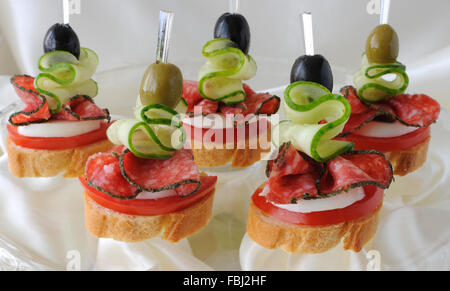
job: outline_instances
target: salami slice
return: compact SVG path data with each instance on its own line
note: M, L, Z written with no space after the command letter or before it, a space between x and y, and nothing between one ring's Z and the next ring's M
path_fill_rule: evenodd
M270 191L267 195L267 199L277 204L284 204L293 203L295 200L304 198L305 196L316 197L318 194L316 182L317 177L312 174L305 174L301 175L293 175L283 176L275 179L273 178L269 179L267 186L270 187Z
M368 111L368 107L362 103L360 99L358 98L355 87L349 86L344 86L340 91L343 96L347 99L351 106L352 110L352 114L358 114L363 113Z
M93 101L89 96L79 95L81 96L75 96L68 100L68 102L64 105L62 110L53 116L53 119L62 120L70 120L74 121L79 120L91 120L110 119L110 115L108 110L99 108Z
M44 122L50 119L51 115L48 104L44 96L39 94L34 87L34 78L30 76L24 75L16 75L11 78L11 83L13 86L17 95L18 95L25 105L25 107L22 111L14 113L10 116L9 120L12 125L19 126L26 125L31 123L35 123Z
M426 95L422 94L418 94L410 95L406 94L402 94L394 97L386 101L388 105L392 108L395 113L397 118L405 123L423 127L430 125L438 119L440 112L440 106L438 102Z
M120 155L124 153L127 149L125 146L121 145L118 145L114 146L111 150L111 152L117 154L115 155Z
M232 106L221 103L219 109L221 113L226 114L235 114L233 115L244 114L247 110L247 105L243 102ZM243 84L243 88L245 93L247 97L252 95L256 93L246 84Z
M268 163L268 172L270 176L266 186L270 189L266 197L272 202L280 204L292 203L294 200L301 199L306 196L313 197L317 196L318 194L316 182L320 172L321 164L310 159L298 152L294 147L289 144L285 144L280 149L278 157L275 160Z
M275 166L271 165L270 177L278 177L290 175L303 174L314 172L315 168L319 164L309 159L305 155L301 155L294 147L289 144L285 144L280 150L279 158L274 161L270 161L269 163L275 163Z
M339 134L339 137L343 137L359 130L360 129L365 125L373 120L377 117L383 115L383 113L379 111L372 110L368 110L368 111L360 113L355 114L351 114L349 119L345 125L343 130L341 134Z
M369 185L374 185L380 188L384 189L388 188L392 180L393 176L392 168L389 162L383 154L375 151L350 151L325 163L319 163L298 152L294 147L289 144L285 144L281 148L278 156L275 160L268 163L268 172L270 175L267 185L269 191L267 191L267 199L278 204L283 204L292 203L299 199L313 199L324 198L335 195L353 188Z
M219 103L207 99L203 99L198 103L196 104L191 112L195 113L202 112L200 113L204 115L209 114L216 113L218 109L219 105Z
M113 197L121 199L134 199L140 191L138 188L130 184L122 175L118 155L113 152L109 153L100 153L93 155L87 160L85 173L87 182L90 186Z
M338 193L354 188L369 185L373 185L385 189L389 187L393 176L392 168L389 162L383 154L375 151L353 151L338 157L328 162L327 162L325 170L320 179L319 186L319 193L327 195Z
M221 113L226 114L230 114L237 115L244 114L247 108L246 107L243 103L241 103L234 106L232 106L224 104L220 104L220 105L219 109Z
M75 96L68 100L59 113L52 115L50 112L45 96L39 94L34 87L34 78L26 75L16 75L10 80L17 94L25 104L25 108L21 111L13 114L10 117L10 123L16 126L21 126L33 123L41 123L51 119L75 121L78 120L86 120L111 119L107 109L100 109L89 96Z
M387 121L398 121L408 126L419 127L426 127L433 123L438 119L440 111L440 107L439 103L427 95L421 94L410 95L408 94L402 94L394 96L386 100L375 103L363 103L358 97L355 88L348 86L341 89L341 93L348 100L352 107L352 113L349 120L340 136L342 137L359 130L366 124L376 118L382 117Z
M186 101L187 105L187 112L193 112L194 108L194 106L198 104L199 102L203 100L203 99L199 92L198 87L198 82L195 81L185 80L184 79L183 86L182 98Z
M123 177L131 184L143 191L152 192L157 192L172 189L176 191L178 195L183 197L195 193L200 187L200 177L198 169L193 159L192 150L182 149L175 152L171 158L163 160L149 159L139 158L127 151L120 156L120 164Z
M242 114L245 116L252 114L258 115L261 114L270 115L275 113L278 111L280 104L280 97L266 93L248 93L244 101L244 102L238 104L233 106L229 106L221 103L220 111L225 114Z
M263 114L270 115L275 113L278 111L280 104L280 98L276 96L266 93L255 93L247 84L243 84L243 88L246 94L245 101L232 106L224 104L225 103L211 101L206 99L203 99L198 90L198 83L194 81L184 81L183 93L183 97L187 104L187 113L192 115L195 106L201 106L203 114L206 114L219 112L225 114L235 114L233 115L241 114L245 115L254 114Z
M280 99L278 96L272 95L268 93L255 93L247 96L244 102L247 108L244 112L245 115L250 114L263 114L270 115L275 113L278 111L280 104Z
M377 183L376 186L386 189L390 185L393 175L392 167L385 155L377 151L369 150L365 150L361 151L351 151L343 155L345 159L351 162L358 167L363 171Z
M250 86L244 83L242 84L243 86L244 92L246 93L246 97L247 96L255 94L255 91L252 90Z

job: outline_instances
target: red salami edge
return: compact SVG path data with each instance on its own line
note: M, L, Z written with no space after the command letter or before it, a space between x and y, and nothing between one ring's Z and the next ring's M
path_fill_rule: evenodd
M107 153L100 153L90 156L86 164L85 176L87 184L91 187L112 197L118 199L125 200L134 199L141 191L140 189L131 185L122 177L120 169L119 155L114 151ZM99 178L110 183L115 190L122 189L122 193L114 193L110 190L96 184L95 181L96 178ZM94 174L103 176L107 175L104 171L99 173L95 173L101 165L103 168L107 165L112 165L113 170L114 168L118 169L109 174L108 178L102 177L90 177ZM105 159L112 163L104 164ZM115 181L111 181L114 175L116 177Z
M196 180L197 179L187 179L181 180L175 183L169 184L161 187L149 188L144 187L133 181L127 173L125 169L124 160L125 155L132 154L129 150L125 150L123 153L118 156L121 173L125 180L132 185L137 188L141 191L152 192L158 192L162 191L175 189L182 186L187 185L191 185L189 184L196 185L186 194L180 196L186 197L196 193L201 187L200 179Z
M277 96L266 93L255 93L245 82L243 85L244 90L248 96L244 102L231 106L217 103L218 105L215 111L212 113L213 106L208 106L203 114L217 113L221 112L225 114L242 114L246 115L253 114L257 115L261 114L270 115L277 112L281 103L281 99ZM197 86L198 82L187 80L184 81L183 97L186 101L188 105L188 110L187 114L192 115L194 106L200 106L204 99L201 96L198 92L198 87L196 87L194 91L193 86ZM257 104L253 110L249 111L246 109L251 106L245 102L253 96L261 96L268 97L258 100Z
M343 96L349 101L352 107L352 114L347 124L352 124L352 117L362 119L350 128L347 126L339 136L340 137L344 137L357 131L363 127L363 126L372 121L379 116L384 116L392 121L396 120L404 125L418 128L422 127L426 127L436 122L439 115L440 109L439 104L432 98L422 94L410 95L403 94L395 96L389 100L376 103L370 104L361 100L357 96L356 89L351 86L345 86L340 91ZM403 96L413 97L418 96L423 98L422 102L431 104L429 110L424 110L427 117L431 114L427 111L432 111L432 118L422 118L424 119L417 122L409 122L399 117L395 112L395 110L404 110L406 106L400 107L396 103L402 104ZM402 115L409 115L407 112ZM438 111L433 109L438 108Z
M327 168L326 164L317 181L319 196L324 198L336 195L343 191L347 191L356 188L371 185L378 187L382 189L388 189L393 180L393 169L391 163L383 153L373 150L352 150L341 155L341 156L364 155L370 155L374 154L379 156L383 159L384 163L383 168L380 167L377 171L379 174L384 173L386 177L382 181L375 179L371 176L371 180L362 181L355 183L351 183L343 187L332 192L326 193L320 188L326 178ZM373 168L370 170L375 171ZM368 173L363 170L366 174ZM351 163L352 162L350 158Z
M382 162L377 169L373 169L377 165L371 165L369 170L381 177L374 178L371 176L371 179L354 183L350 183L334 191L330 192L323 191L323 185L330 176L327 176L327 163L318 163L311 159L307 162L321 164L322 168L316 180L316 185L318 192L318 196L305 196L298 198L307 200L314 199L322 199L337 195L345 191L355 188L371 185L384 189L388 189L393 179L393 169L391 164L383 153L373 150L363 150L355 151L353 150L340 155L344 158L349 156L348 160L353 163L352 159L349 157L358 155L372 155L374 154L379 156ZM274 165L281 165L286 162L285 157L288 149L291 145L287 143L280 146L279 153L276 159L267 163L266 171L266 175L270 176L272 169ZM306 154L301 156L306 160ZM362 168L356 163L354 163L357 167ZM367 172L362 169L361 170L367 174Z
M9 118L10 123L15 126L24 126L33 123L40 123L45 122L51 118L51 116L45 96L41 95L36 91L32 89L34 89L33 82L34 84L34 78L30 76L26 75L14 75L10 80L10 82L19 96L26 105L30 105L23 100L26 94L28 94L36 99L40 99L39 105L36 107L28 111L23 110L18 112L13 113ZM18 78L26 79L26 81L19 82Z
M66 104L66 106L63 106L61 111L55 115L55 119L62 120L102 120L104 119L110 122L111 117L108 109L102 109L98 107L95 103L92 98L86 95L76 95L78 96L71 97ZM79 109L84 109L82 108L72 109L72 106L78 104L84 104L88 103L92 107L89 113L83 112L81 114Z

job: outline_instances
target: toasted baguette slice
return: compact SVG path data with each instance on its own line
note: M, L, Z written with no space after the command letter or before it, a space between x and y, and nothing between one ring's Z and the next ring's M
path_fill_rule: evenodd
M203 168L211 168L225 165L230 162L232 167L241 168L246 168L259 161L263 155L270 152L270 129L266 132L258 135L258 139L256 141L251 141L247 137L244 144L243 142L240 147L236 142L233 149L221 148L205 148L202 144L200 149L192 148L194 159L198 167Z
M176 242L184 238L197 232L207 224L212 214L213 199L215 190L213 190L199 201L189 207L177 212L154 216L141 216L124 214L106 208L98 204L90 198L86 192L84 193L85 205L85 221L87 229L92 235L101 238L112 238L116 240L128 242L137 242L159 236L163 239L172 242Z
M89 156L96 153L110 150L114 145L107 139L83 146L71 149L59 150L41 150L22 147L17 145L8 137L6 141L6 146L8 154L8 164L10 172L17 177L53 177L64 171L63 177L70 178L79 176L83 174L85 169L85 164Z
M429 136L425 141L411 148L406 150L389 152L385 153L385 154L391 163L393 167L394 173L396 175L403 176L416 170L422 166L425 162L427 158L428 147L430 139Z
M302 226L289 223L280 220L265 213L257 207L251 201L247 226L247 231L252 240L264 247L270 249L274 249L279 248L290 253L322 253L336 246L344 239L344 249L359 252L366 243L373 237L376 232L378 223L378 212L381 207L381 203L374 213L362 218L328 226Z

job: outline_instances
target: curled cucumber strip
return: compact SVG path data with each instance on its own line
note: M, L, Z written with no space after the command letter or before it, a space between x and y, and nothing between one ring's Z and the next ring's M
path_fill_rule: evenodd
M377 102L390 97L390 96L400 94L404 92L408 86L409 82L409 78L405 71L405 66L398 62L390 64L374 64L369 62L365 54L363 54L361 69L354 74L354 82L357 89L359 98L367 102ZM386 79L393 76L392 80Z
M180 114L186 114L188 107L188 105L184 98L181 98L179 102L174 109Z
M98 65L98 57L95 52L87 48L81 48L80 56L79 60L69 52L63 51L54 51L44 54L39 60L38 67L41 72L35 79L35 86L36 90L45 95L49 105L51 113L58 113L61 109L61 105L65 103L70 98L77 95L86 95L92 98L96 96L98 92L98 88L97 83L90 78L95 72Z
M288 86L285 91L285 110L289 120L282 121L272 129L272 141L277 148L284 143L289 142L297 149L309 155L315 160L319 162L325 162L353 148L353 143L344 141L331 140L338 135L343 129L350 116L351 110L351 106L345 98L339 95L332 94L323 86L314 82L298 81Z
M135 119L125 119L114 122L107 130L108 139L113 143L117 145L123 145L131 151L135 156L143 158L162 159L170 158L173 154L173 152L183 147L186 139L186 134L177 112L167 106L160 104L151 104L153 105L143 106L136 110L135 115L139 110L139 118Z
M247 80L255 76L257 68L256 63L250 55L246 55L237 47L235 43L228 39L221 38L217 38L206 43L202 50L203 56L207 58L207 63L199 70L199 92L203 98L215 101L221 101L229 105L236 104L244 101L246 96L242 84L242 80Z

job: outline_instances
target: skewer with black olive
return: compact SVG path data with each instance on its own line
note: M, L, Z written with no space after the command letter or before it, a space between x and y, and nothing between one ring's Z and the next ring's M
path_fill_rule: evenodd
M235 43L239 49L241 49L244 54L248 54L250 45L250 29L247 21L245 17L237 12L239 8L239 0L235 0L230 2L230 11L223 14L219 17L215 25L214 30L214 38L224 38L229 39Z
M230 0L231 6L230 12L226 12L218 18L214 28L214 39L208 42L203 46L202 53L204 57L209 61L200 69L198 86L200 95L205 99L216 102L222 102L227 105L234 106L245 101L246 94L243 88L242 81L250 79L255 76L257 68L255 60L249 55L250 37L250 29L247 21L243 15L236 13L239 7L238 0Z
M303 26L305 49L306 54L301 56L296 59L292 67L290 77L290 82L293 83L297 81L305 81L318 83L324 86L331 92L333 88L333 77L329 63L322 55L314 53L312 18L311 12L306 12L301 15L303 22Z
M57 23L51 26L48 30L44 38L43 47L45 53L58 50L70 52L72 54L78 59L80 55L80 43L77 35L70 25L69 22L69 15L68 6L69 4L67 0L62 1L64 5L63 9L64 17L63 23Z
M291 83L287 87L284 93L284 107L288 120L281 121L272 129L272 142L278 148L289 141L295 148L304 152L319 162L325 162L353 148L353 143L333 140L343 129L350 116L351 110L350 104L343 96L331 93L333 88L333 76L329 63L322 55L314 54L312 19L311 13L302 13L305 47L305 55L301 56L295 61L291 71Z

